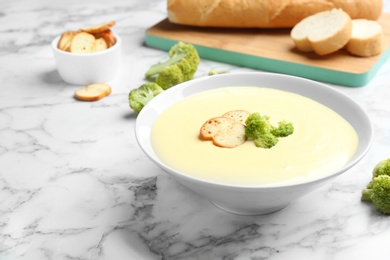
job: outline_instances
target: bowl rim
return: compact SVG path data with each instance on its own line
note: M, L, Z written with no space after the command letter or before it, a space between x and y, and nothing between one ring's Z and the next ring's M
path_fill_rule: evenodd
M209 186L216 187L253 191L260 189L280 189L293 188L312 184L314 185L334 178L356 165L368 152L372 145L374 137L374 129L371 121L366 111L353 99L339 90L326 84L308 79L290 75L267 72L259 72L238 72L211 76L214 78L242 77L255 75L262 76L272 76L285 78L308 83L314 85L313 88L317 87L329 92L331 92L354 105L356 109L360 110L360 114L366 119L368 137L365 145L358 155L358 149L348 163L336 171L313 178L292 183L286 182L280 182L268 184L245 185L225 183L209 180L192 176L181 172L167 165L159 159L157 155L152 155L148 152L147 148L140 137L141 127L140 122L143 117L147 116L148 111L156 103L172 92L184 90L190 86L211 78L210 76L203 76L177 85L172 88L166 90L150 101L140 112L137 116L134 128L136 140L141 149L153 163L157 165L169 174L176 175L181 178L189 179L200 184ZM167 107L179 101L177 100L167 106ZM326 105L316 99L316 101L326 106ZM162 112L167 108L163 108L159 114ZM188 95L183 98L187 98L192 95ZM202 92L202 91L192 94L193 95ZM207 90L216 89L214 87ZM359 142L357 150L361 143ZM229 85L224 86L229 88ZM294 91L289 92L296 93ZM274 87L269 87L274 89Z
M116 33L113 30L113 33L116 39L116 41L114 45L104 50L96 52L88 53L74 53L65 51L58 49L58 43L60 38L62 34L58 35L53 39L51 43L51 47L53 51L62 55L64 55L72 57L92 57L107 54L114 51L120 47L122 43L121 37Z

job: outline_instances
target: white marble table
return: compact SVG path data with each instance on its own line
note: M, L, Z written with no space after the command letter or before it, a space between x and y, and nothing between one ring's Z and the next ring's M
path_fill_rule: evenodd
M369 84L359 88L333 86L357 100L371 116L375 129L375 138L372 148L364 159L353 168L323 188L300 199L279 212L263 216L242 216L226 213L216 208L203 198L181 186L151 162L138 147L134 134L135 117L128 105L127 98L129 91L144 82L143 75L148 66L164 58L165 52L143 46L145 29L166 17L165 0L62 1L42 0L23 0L9 1L1 0L0 5L0 260L89 259L250 259L254 260L267 259L277 260L294 259L329 260L363 259L390 260L390 217L379 214L370 206L360 201L361 190L369 180L372 168L380 160L390 157L390 60L388 60ZM65 29L72 29L111 19L117 20L115 31L123 37L123 56L120 73L110 83L114 90L110 96L98 102L89 103L74 100L73 92L80 87L67 84L59 78L50 48L50 41ZM234 71L250 71L248 69L202 60L196 77L205 76L212 67L228 68ZM385 12L390 12L390 0L385 0Z

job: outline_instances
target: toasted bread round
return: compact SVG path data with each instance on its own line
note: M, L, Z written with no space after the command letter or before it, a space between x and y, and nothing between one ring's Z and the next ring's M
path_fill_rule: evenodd
M245 134L245 126L242 124L238 123L234 123L230 124L223 128L218 134L214 136L213 140L213 144L220 147L229 148L233 148L245 143L245 142L247 138Z
M242 144L246 141L245 126L228 117L220 116L222 117L215 117L208 120L203 124L200 130L200 139L205 140L212 140L214 145L227 148L232 148Z
M105 31L98 33L96 33L94 34L95 38L103 38L106 42L108 46L108 48L112 46L116 43L116 39L114 33L110 30L105 30Z
M220 131L223 124L228 124L232 121L231 120L225 117L216 117L208 120L203 124L200 130L200 138L203 140L212 140L215 135Z
M93 52L95 42L95 38L92 34L84 32L80 32L73 36L71 43L70 50L73 53L88 53Z
M250 113L250 112L243 110L233 110L235 111L230 111L222 115L224 117L228 117L234 120L235 121L245 125L246 120Z
M107 42L102 38L99 38L95 40L94 45L92 51L95 52L105 50L108 48Z
M59 40L58 45L57 44L58 49L65 51L70 51L71 42L73 38L76 33L72 31L67 31L62 34Z
M76 99L84 101L96 101L101 99L111 94L111 87L108 85L104 83L95 83L86 86L76 91L74 95Z
M81 31L93 34L95 33L99 33L108 30L116 24L116 22L114 21L108 21L110 22L100 24L85 28L82 28Z
M346 50L350 53L357 56L365 57L374 56L379 54L383 51L384 39L383 30L380 24L376 21L369 20L363 19L356 19L351 21L353 25L352 30L352 35L350 40L346 46Z
M332 10L320 12L310 16L304 19L294 26L291 32L291 36L297 49L304 52L309 52L313 51L319 55L326 55L334 52L342 48L347 44L351 37L352 31L352 20L347 13L340 9L332 9Z

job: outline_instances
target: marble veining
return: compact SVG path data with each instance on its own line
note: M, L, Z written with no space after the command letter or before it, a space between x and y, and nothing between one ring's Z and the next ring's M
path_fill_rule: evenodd
M114 0L110 1L74 0L66 1L32 0L0 1L0 225L0 260L24 259L28 260L153 259L282 260L291 259L338 260L352 259L356 260L367 259L386 260L390 258L390 218L378 213L370 206L360 201L361 191L370 178L372 168L380 160L390 157L390 82L390 59L386 62L367 86L356 88L332 86L358 101L371 117L375 130L375 138L372 148L365 158L350 170L322 188L294 202L284 209L269 215L257 216L241 216L227 213L213 206L210 202L179 184L150 161L138 146L134 134L135 117L128 105L127 97L130 90L145 82L143 75L148 67L166 57L167 53L144 46L144 30L166 17L166 2L162 0ZM112 95L100 101L92 103L75 101L72 93L81 86L72 86L62 81L58 75L50 48L51 40L65 30L70 30L107 20L116 20L115 32L122 36L123 50L121 69L116 78L109 82L113 89ZM205 76L211 68L227 68L233 71L252 71L247 69L202 59L196 77ZM384 12L390 12L390 1L384 0Z

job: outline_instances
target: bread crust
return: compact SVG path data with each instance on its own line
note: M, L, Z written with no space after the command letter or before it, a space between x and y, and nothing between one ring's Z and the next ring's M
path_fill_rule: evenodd
M335 8L339 8L343 10L350 15L351 19L360 19L377 20L382 13L383 5L383 0L329 0L334 4Z
M383 0L278 0L280 1L266 0L259 1L253 0L217 0L213 1L205 0L167 0L168 19L173 23L193 26L208 27L252 28L291 28L304 18L319 12L339 8L343 9L353 19L367 19L374 20L378 19L382 11L383 5Z

